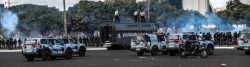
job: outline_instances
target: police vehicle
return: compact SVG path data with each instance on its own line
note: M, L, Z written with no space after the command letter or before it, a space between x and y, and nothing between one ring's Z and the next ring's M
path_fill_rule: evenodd
M28 61L33 61L35 57L36 58L42 58L42 60L47 61L56 59L56 57L65 57L67 59L71 59L72 57L73 51L71 45L67 44L64 44L58 40L53 38L29 38L31 39L26 39L26 40L22 46L22 53Z
M212 41L206 40L202 37L200 35L196 34L193 32L183 32L181 35L181 40L184 42L188 41L187 40L190 35L193 35L198 36L196 38L199 42L201 44L206 46L203 48L206 48L208 52L209 55L212 55L214 52L214 45Z
M159 51L160 52L163 52L163 54L167 54L167 52L165 48L166 43L165 41L165 37L164 35L148 34L143 34L135 36L132 40L131 38L131 46L130 50L136 52L138 56L142 56L145 52L150 52L152 56L153 55L157 55Z
M123 22L125 23L106 23L100 24L100 37L102 44L103 42L103 47L107 47L108 50L117 49L129 49L130 47L130 41L132 37L136 36L136 34L142 34L146 33L151 34L154 32L157 32L158 26L158 24L150 23L127 23Z
M180 48L179 47L180 44L184 44L185 43L181 40L181 36L178 34L169 34L171 35L167 35L167 40L165 41L166 43L166 49L168 52L170 56L174 56L179 53Z
M246 56L247 55L250 55L250 49L249 51L250 47L250 41L249 43L250 39L250 33L247 31L242 31L242 33L241 33L239 38L238 39L237 44L238 42L238 47L237 48L238 50L245 51Z
M201 36L197 35L189 35L185 42L185 43L180 45L180 54L181 58L187 58L187 56L194 56L198 55L202 58L204 58L208 57L207 45L203 42L201 41L205 41Z
M65 37L56 37L55 39L59 40L60 41L65 44L70 45L72 49L74 54L79 54L79 56L85 56L86 50L86 46L84 44L80 43L75 40L71 38Z

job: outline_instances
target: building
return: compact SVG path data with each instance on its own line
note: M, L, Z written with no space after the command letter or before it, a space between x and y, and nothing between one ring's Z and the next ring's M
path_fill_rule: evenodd
M136 2L142 2L147 0L136 0Z
M246 4L250 5L250 0L240 0L240 2L244 3L242 4Z
M213 13L214 11L212 6L209 0L182 0L183 9L186 10L192 10L200 12L202 15L206 15L208 13Z

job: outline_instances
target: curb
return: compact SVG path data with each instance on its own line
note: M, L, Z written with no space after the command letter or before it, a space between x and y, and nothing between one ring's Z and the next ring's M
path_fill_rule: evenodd
M235 47L215 47L215 49L235 49Z
M23 50L0 50L0 52L21 52ZM107 48L87 48L87 50L107 50Z

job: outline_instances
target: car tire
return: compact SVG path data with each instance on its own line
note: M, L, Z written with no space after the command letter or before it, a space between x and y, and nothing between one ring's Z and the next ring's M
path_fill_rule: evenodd
M33 55L25 55L25 56L28 62L29 61L34 61L35 56Z
M72 59L72 57L73 51L69 49L67 49L65 53L65 58L68 59Z
M200 54L200 57L203 58L207 58L209 53L208 52L207 50L202 50Z
M86 48L80 47L79 52L78 51L79 56L85 56L86 50Z
M162 52L163 55L168 55L168 52Z
M186 52L184 51L180 51L180 57L183 58L187 58Z
M176 56L176 52L171 51L170 53L169 51L170 56Z
M158 54L158 47L157 46L153 46L152 50L151 51L151 55L154 56Z
M144 54L144 52L137 52L138 57L139 56L143 56Z
M250 55L250 51L245 51L245 55Z
M213 55L214 51L214 48L211 46L210 46L207 48L209 55Z
M47 50L45 50L42 55L43 62L44 61L50 61L51 59L51 52Z

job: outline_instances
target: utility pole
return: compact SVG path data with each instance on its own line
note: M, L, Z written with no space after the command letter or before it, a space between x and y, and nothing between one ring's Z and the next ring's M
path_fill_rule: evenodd
M64 12L64 36L67 36L67 24L66 15L65 4L65 0L63 0L63 4Z
M9 8L11 3L18 3L16 2L10 2L10 0L7 0L9 1L4 3L9 5L8 6L7 8Z
M150 21L150 10L149 6L151 1L149 0L147 0L148 4L148 8L147 6L148 12L148 24Z

